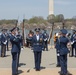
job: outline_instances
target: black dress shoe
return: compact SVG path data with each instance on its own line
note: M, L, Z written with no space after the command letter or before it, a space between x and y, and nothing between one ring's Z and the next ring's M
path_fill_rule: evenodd
M62 75L66 75L64 74L59 74Z
M66 75L62 73L61 72L61 71L57 72L61 75Z
M36 69L36 71L40 71L40 69Z
M71 73L67 73L66 75L73 75Z
M75 56L76 58L76 55Z
M56 65L56 67L60 67L60 65Z
M11 74L14 75L19 75L17 74Z
M6 57L6 55L3 56Z
M61 73L61 71L60 71L57 73Z

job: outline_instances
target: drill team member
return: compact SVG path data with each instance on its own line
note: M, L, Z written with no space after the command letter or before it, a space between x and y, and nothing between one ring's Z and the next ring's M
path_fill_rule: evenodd
M57 42L56 47L59 51L60 53L60 62L61 70L60 75L73 75L69 73L68 74L67 67L67 55L69 52L68 47L67 49L67 45L69 41L67 37L66 38L67 30L65 29L60 30L61 32L61 36Z
M17 75L18 73L18 54L20 51L20 38L16 35L17 29L16 31L16 27L12 29L11 32L10 39L12 46L11 52L12 56L12 75Z
M43 40L43 36L39 33L40 29L41 28L37 28L35 29L36 33L33 37L32 40L32 45L33 43L32 47L33 46L34 55L35 63L35 67L36 71L40 71L41 58L43 45L42 46Z
M60 53L58 49L56 49L57 60L57 64L56 67L60 67ZM55 45L56 47L57 41L58 39L59 41L60 35L62 33L58 32L60 33L56 33L56 38Z
M1 57L5 57L6 55L6 47L7 41L5 31L6 33L6 29L4 29L2 30L1 39Z
M43 37L44 41L43 39L44 43L44 51L46 49L47 52L48 50L48 41L49 35L48 35L46 30L44 30Z
M75 58L76 56L76 31L74 29L73 34L71 37L71 41L72 47L72 58L74 55L74 48L75 50Z

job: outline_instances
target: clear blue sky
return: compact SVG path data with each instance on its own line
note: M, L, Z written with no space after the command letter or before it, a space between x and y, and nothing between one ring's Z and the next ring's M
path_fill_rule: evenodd
M27 18L27 19L32 17L35 16L44 16L42 17L47 18L48 14L48 0L0 0L0 19L14 19L18 18L18 15L20 19L23 19L23 15L25 14L25 18ZM54 11L55 15L60 14L64 14L65 18L70 18L74 16L76 16L76 0L54 0Z

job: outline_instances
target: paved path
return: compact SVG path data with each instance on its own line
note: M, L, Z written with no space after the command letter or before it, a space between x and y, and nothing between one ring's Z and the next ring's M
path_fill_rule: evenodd
M28 73L28 68L22 69L24 68L21 69L20 67L19 71L19 75L59 75L58 71L61 69L57 68L59 69L55 68L51 68L43 69L40 71L36 71L33 69L31 69ZM11 75L11 69L0 69L0 75ZM69 72L73 74L71 75L76 75L76 69L69 69Z
M42 54L42 61L41 66L42 70L40 72L36 72L33 68L34 68L34 58L33 51L28 48L24 48L24 50L22 50L20 58L20 66L19 70L22 70L18 72L23 72L19 75L46 75L44 74L49 75L49 74L54 75L59 75L58 72L60 69L61 68L57 68L56 65L56 53L55 49L52 49L51 47L51 50L49 46L49 51L44 51ZM7 51L7 57L3 58L0 57L0 75L11 75L11 67L12 59L11 61L12 56L11 58L11 52L9 51ZM68 70L74 75L76 75L75 73L76 71L76 58L75 57L71 57L69 58L68 56ZM30 70L30 72L29 73L26 71Z

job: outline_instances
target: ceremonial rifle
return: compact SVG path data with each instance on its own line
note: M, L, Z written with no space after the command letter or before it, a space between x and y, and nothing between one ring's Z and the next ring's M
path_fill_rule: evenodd
M63 26L62 27L64 30L65 21L63 19L62 24Z
M19 15L17 20L16 18L16 23L15 27L19 26L18 25Z
M15 28L16 26L16 33L17 35L19 30L18 26L18 23L19 15L18 18L16 21Z
M16 28L18 24L18 20L16 20L16 24L15 26Z
M54 22L52 22L52 25L49 37L48 42L49 45L50 43L50 41L52 37L54 25Z
M25 33L24 35L25 31L25 26L24 28L25 19L23 19L22 30L23 42L23 46L26 46L25 39Z

